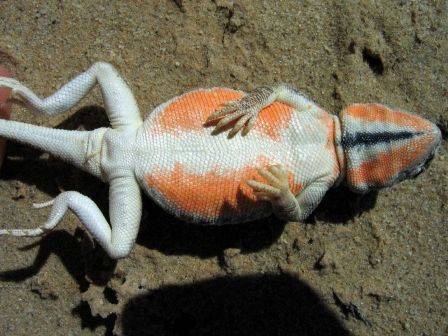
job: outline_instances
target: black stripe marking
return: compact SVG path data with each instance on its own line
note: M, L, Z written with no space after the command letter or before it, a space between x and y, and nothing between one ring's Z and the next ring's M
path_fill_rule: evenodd
M368 146L375 145L381 143L389 143L393 142L413 139L424 134L423 132L400 131L402 132L358 132L354 134L349 133L343 135L341 143L344 149L360 146Z

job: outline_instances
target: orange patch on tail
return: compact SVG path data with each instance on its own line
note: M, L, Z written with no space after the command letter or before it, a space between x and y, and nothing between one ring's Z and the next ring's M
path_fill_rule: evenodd
M377 104L356 104L350 106L346 108L345 113L355 118L371 122L379 122L392 123L398 126L412 127L417 130L428 130L428 122L424 119L416 115L405 112L399 111L395 111L383 105Z
M164 197L181 210L186 213L200 216L204 219L213 220L220 217L227 218L240 215L254 207L257 203L256 197L253 192L252 188L247 185L245 181L250 179L262 181L256 169L252 167L247 167L237 171L230 171L226 174L220 174L214 170L201 175L189 172L178 162L172 171L159 171L155 173L146 175L145 178L148 185L162 193ZM298 193L302 187L300 184L295 183L292 174L289 179L291 187L294 193Z

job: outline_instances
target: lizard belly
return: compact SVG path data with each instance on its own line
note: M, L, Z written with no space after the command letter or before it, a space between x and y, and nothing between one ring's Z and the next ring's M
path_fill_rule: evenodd
M238 223L265 217L271 213L270 203L257 201L252 189L244 182L250 178L264 182L257 172L258 167L282 163L290 172L297 172L313 151L307 146L295 146L292 140L299 140L287 134L293 130L297 134L297 125L294 121L294 110L289 106L276 102L262 112L254 129L245 137L239 135L229 140L226 133L212 134L213 127L204 127L204 120L223 103L240 98L244 93L226 89L196 90L173 99L158 107L145 122L144 133L145 139L144 143L146 155L142 157L136 174L146 193L168 212L184 220L197 223L214 224ZM308 175L290 174L290 187L294 194L299 194ZM316 147L322 148L321 143L314 143Z
M281 162L287 162L287 154L281 144L270 142L265 139L247 138L233 139L229 141L225 135L215 136L205 136L194 134L184 134L178 138L171 138L157 139L159 147L154 152L161 154L147 166L145 177L146 190L161 206L176 216L192 222L203 222L211 224L220 224L252 220L266 216L270 214L270 204L256 200L253 190L244 182L250 179L261 180L255 168ZM290 185L298 192L294 186L293 177Z

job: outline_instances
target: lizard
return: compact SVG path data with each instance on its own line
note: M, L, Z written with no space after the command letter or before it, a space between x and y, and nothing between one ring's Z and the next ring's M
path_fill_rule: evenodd
M35 208L52 207L48 220L40 227L32 229L0 229L0 235L39 236L53 229L69 209L74 212L90 233L112 259L123 258L129 254L136 240L142 213L141 189L167 212L189 222L213 225L220 225L252 221L274 214L285 221L301 221L311 214L329 189L343 182L356 192L365 193L373 189L391 186L405 179L415 177L426 169L441 141L441 132L435 124L417 115L374 103L349 105L337 115L330 114L290 85L284 84L260 87L248 93L223 87L194 90L173 98L158 106L143 120L131 89L113 66L104 62L98 62L43 100L16 79L0 77L0 87L11 89L10 101L33 111L49 116L64 112L76 105L97 83L100 88L111 127L85 131L54 129L8 120L0 120L0 136L33 146L76 166L109 184L109 214L110 224L93 200L76 191L65 191L46 203L35 204Z

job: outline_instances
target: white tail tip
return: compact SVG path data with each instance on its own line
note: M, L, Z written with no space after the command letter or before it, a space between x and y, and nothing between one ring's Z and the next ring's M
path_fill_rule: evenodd
M33 208L38 209L44 208L53 205L54 201L55 200L51 200L46 202L40 203L33 203Z

